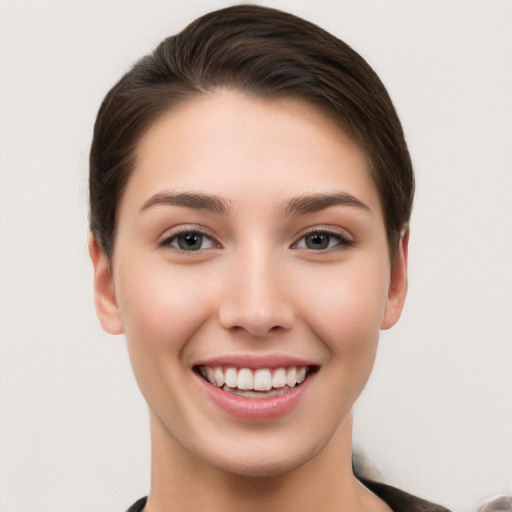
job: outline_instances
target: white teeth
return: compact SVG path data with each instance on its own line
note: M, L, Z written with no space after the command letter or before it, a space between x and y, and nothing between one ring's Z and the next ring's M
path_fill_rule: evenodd
M306 376L306 368L304 367L302 367L298 370L296 378L297 384L299 384L303 382L305 380Z
M234 368L228 368L225 372L225 382L228 387L233 387L231 388L237 387L237 380L238 382L237 375L237 370Z
M294 387L297 383L297 371L295 367L292 367L288 369L286 377L288 387Z
M214 383L215 383L214 369L210 367L206 367L205 371L206 375L205 376L208 381L213 384Z
M237 387L241 390L248 390L253 389L253 381L254 383L253 375L251 369L243 368L238 371Z
M275 371L275 372L272 377L272 387L277 388L281 388L285 386L286 386L287 381L286 376L286 371L284 368L280 368Z
M254 377L254 389L260 391L267 391L272 389L272 377L269 369L260 369L255 372Z
M216 367L200 366L198 369L199 373L210 383L220 388L243 391L267 392L273 389L279 389L287 387L292 388L301 383L305 380L308 374L308 367L293 367L285 368L283 367L272 370L268 368L262 368L255 370L247 368L240 368L230 367L224 368L220 366Z
M221 367L217 367L214 371L214 378L215 382L211 382L215 384L217 385L215 386L221 387L224 385L225 381L224 373Z

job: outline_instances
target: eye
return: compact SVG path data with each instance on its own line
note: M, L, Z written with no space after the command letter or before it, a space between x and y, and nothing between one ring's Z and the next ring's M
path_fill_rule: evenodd
M320 251L333 249L342 246L347 246L352 245L352 241L341 235L325 231L312 231L299 239L297 243L292 247L295 249L306 249Z
M180 251L195 252L202 250L213 248L219 246L212 238L198 231L190 230L175 234L162 240L158 245L161 247L169 246Z

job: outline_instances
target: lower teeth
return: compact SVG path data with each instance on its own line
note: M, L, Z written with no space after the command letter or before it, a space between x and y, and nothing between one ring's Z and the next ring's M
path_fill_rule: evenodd
M240 390L236 388L231 388L225 385L221 389L228 392L244 397L257 398L263 398L276 396L290 390L288 386L276 390L268 391L246 391Z

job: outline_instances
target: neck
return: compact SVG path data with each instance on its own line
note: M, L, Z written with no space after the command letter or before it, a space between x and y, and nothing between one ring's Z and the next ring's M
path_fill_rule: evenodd
M250 476L237 474L215 466L199 458L182 446L178 445L162 424L155 417L151 418L152 463L151 472L151 488L145 512L182 512L204 510L211 512L238 512L242 510L249 512L265 510L269 512L288 510L296 512L309 512L313 510L351 510L355 511L372 510L390 510L355 479L352 469L352 418L350 414L343 422L331 440L315 457L301 465L281 474L269 476Z

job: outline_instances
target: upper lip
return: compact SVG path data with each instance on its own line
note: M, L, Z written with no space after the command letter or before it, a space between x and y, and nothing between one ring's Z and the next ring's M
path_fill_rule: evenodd
M194 367L202 366L217 367L230 367L256 369L261 368L269 368L290 367L295 366L299 367L306 366L320 366L319 364L307 359L295 356L283 354L229 354L200 360L193 364Z

